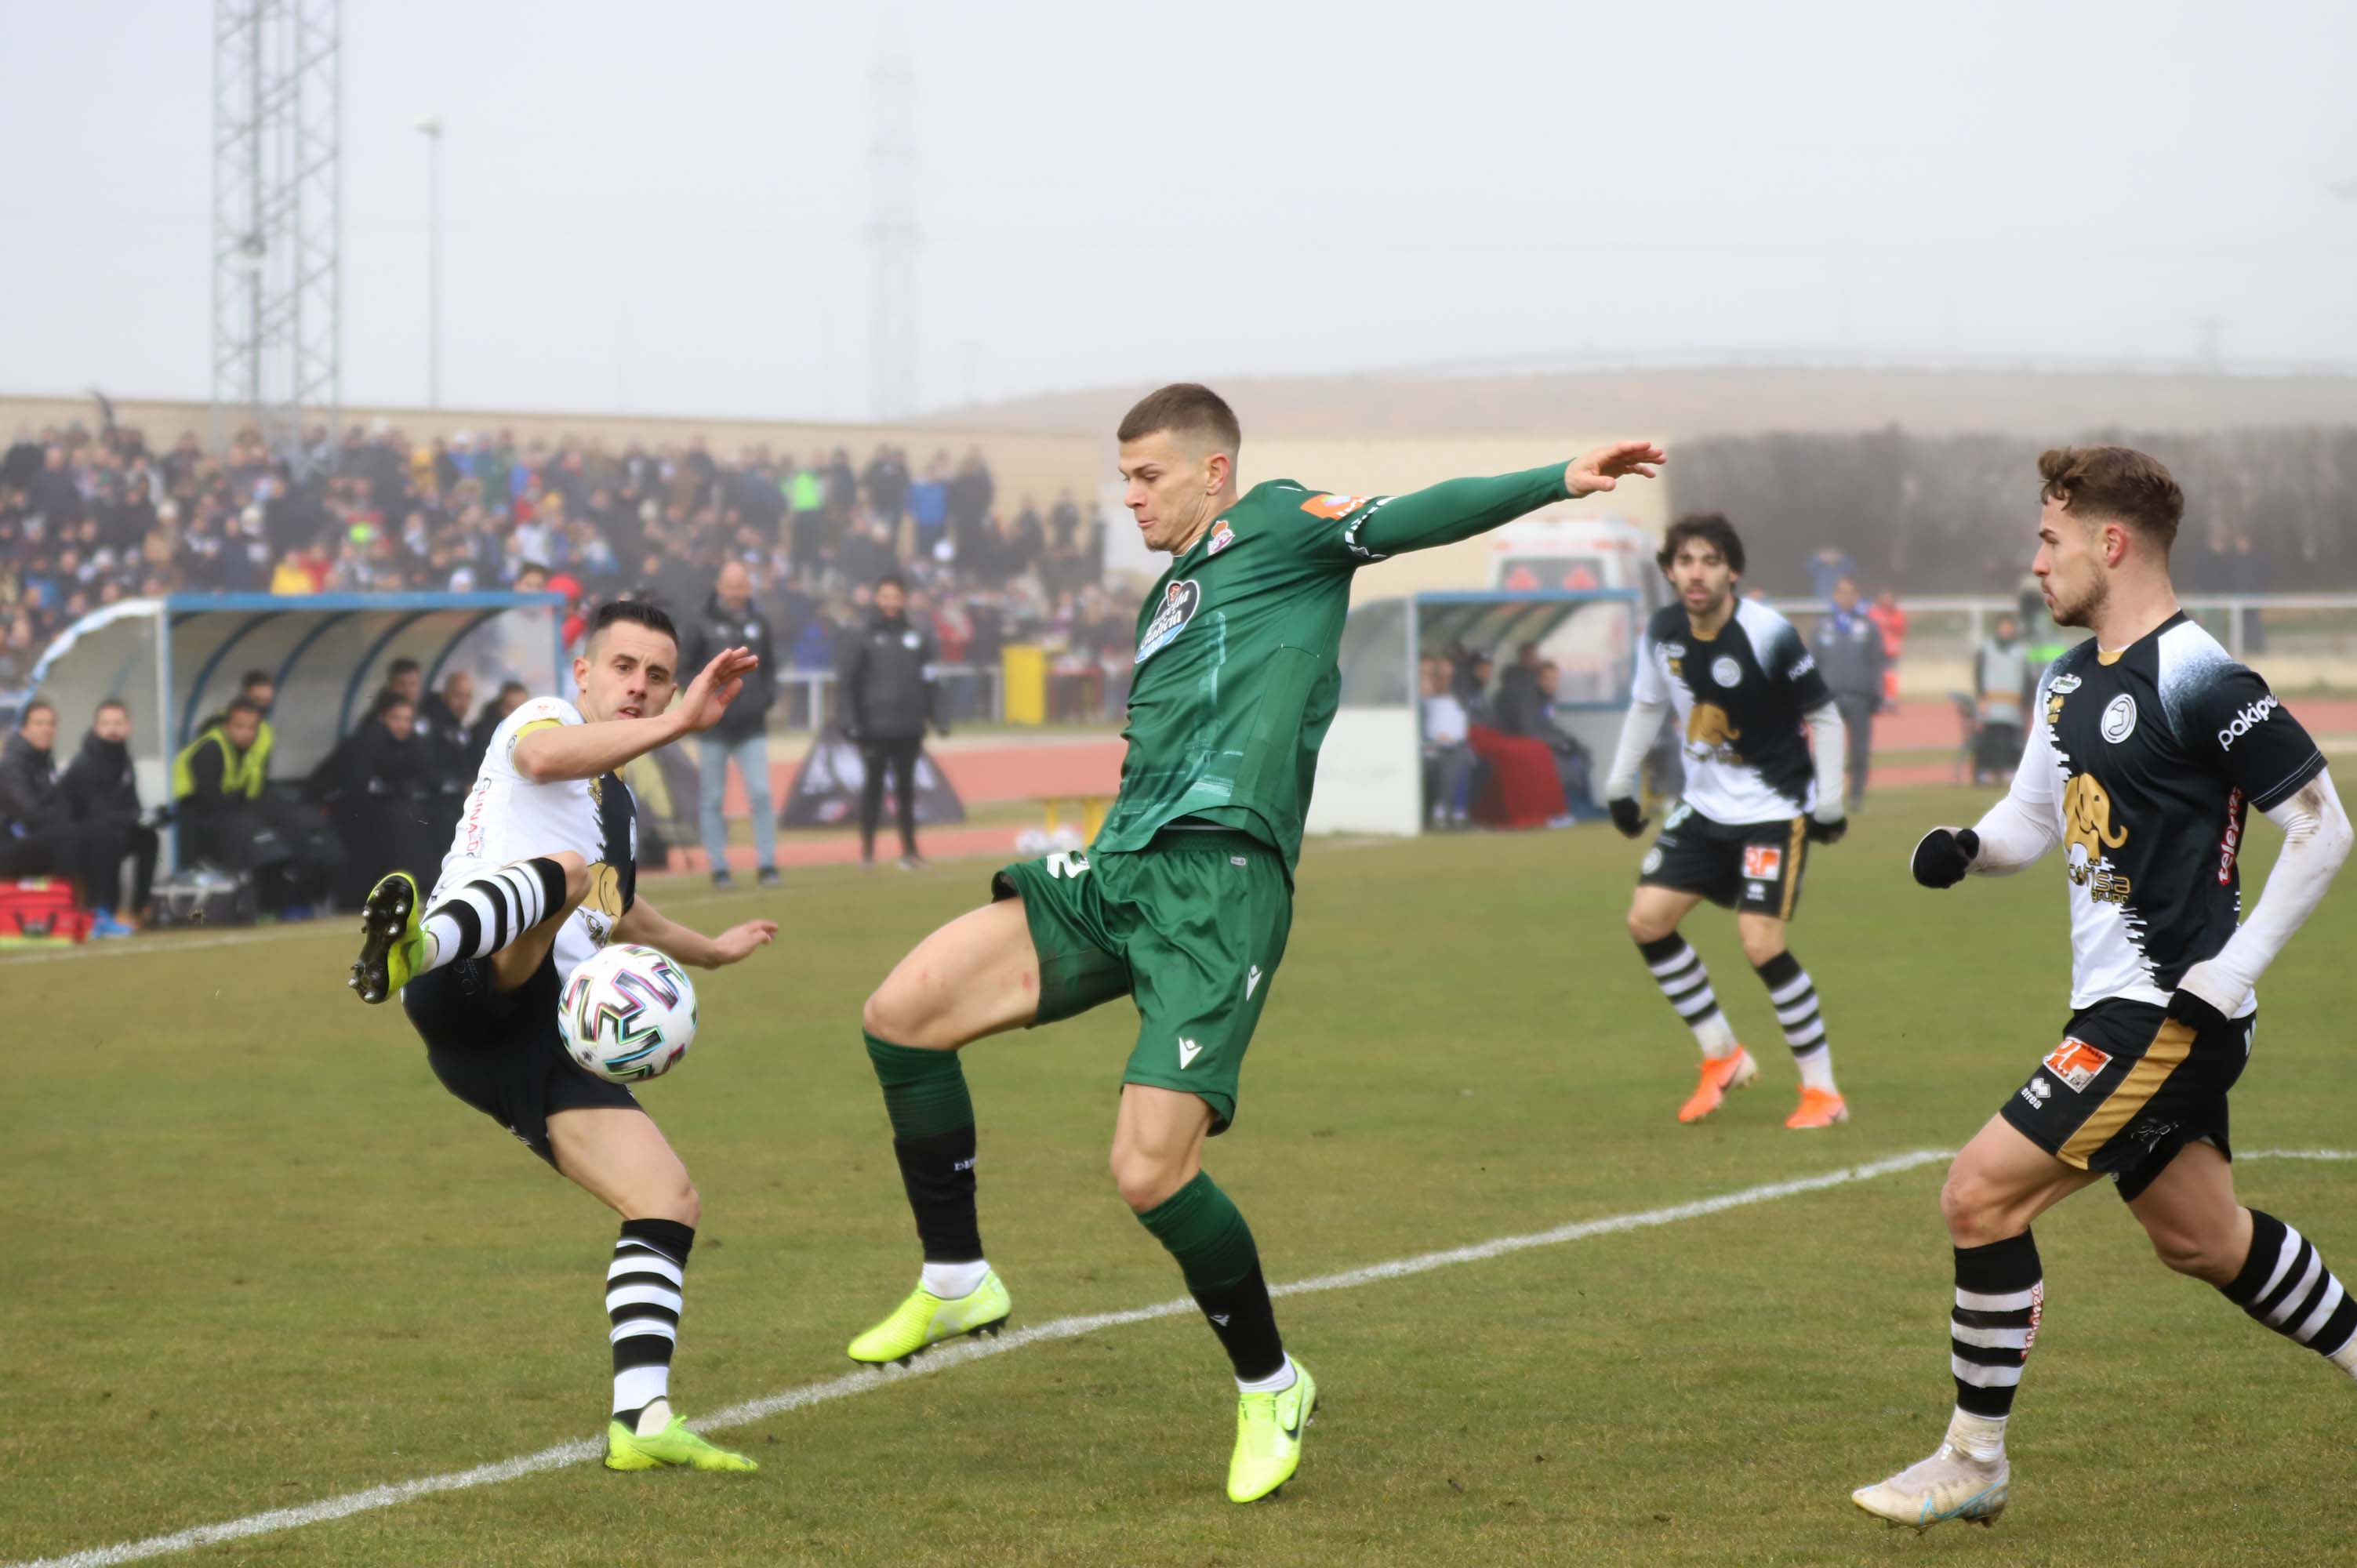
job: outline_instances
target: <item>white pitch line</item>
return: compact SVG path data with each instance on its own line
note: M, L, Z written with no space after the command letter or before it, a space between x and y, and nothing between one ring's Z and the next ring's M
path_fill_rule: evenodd
M1661 1226L1895 1174L1952 1157L1953 1151L1925 1149L1824 1174L1758 1186L1673 1206L1572 1223L1549 1230L1435 1251L1275 1286L1275 1297L1341 1290L1602 1235ZM603 1451L596 1440L582 1440L457 1472L381 1486L312 1503L135 1541L13 1564L6 1568L101 1568L321 1523L436 1494L493 1485L590 1460ZM989 1339L969 1339L929 1353L909 1368L856 1371L714 1412L695 1423L705 1431L724 1430L804 1408L891 1387L897 1383L1017 1349L1198 1310L1190 1298L1180 1298L1125 1311L1065 1317Z

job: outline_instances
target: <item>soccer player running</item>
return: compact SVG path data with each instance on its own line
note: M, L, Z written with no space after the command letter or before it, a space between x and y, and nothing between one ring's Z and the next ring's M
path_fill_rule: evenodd
M2046 1209L2107 1174L2169 1268L2209 1283L2252 1317L2357 1376L2357 1306L2309 1242L2282 1220L2239 1205L2229 1165L2228 1099L2252 1048L2257 979L2319 902L2351 848L2352 831L2318 746L2263 682L2179 608L2168 565L2184 498L2162 464L2129 448L2102 446L2045 452L2035 571L2056 622L2094 634L2056 660L2038 684L2029 738L2008 794L1971 829L1936 828L1915 849L1912 874L1926 887L1948 888L1968 875L2010 875L2060 846L2072 933L2072 1014L2060 1043L1953 1162L1940 1201L1955 1251L1951 1359L1957 1403L1943 1444L1932 1456L1851 1496L1860 1509L1919 1529L1950 1519L1991 1522L2008 1498L2006 1423L2046 1302L2032 1222ZM2286 839L2256 908L2240 926L2237 852L2252 808L2282 826Z
M1640 768L1667 712L1682 730L1685 787L1641 863L1628 928L1664 998L1692 1031L1702 1051L1699 1084L1677 1112L1680 1122L1693 1123L1717 1112L1729 1090L1753 1083L1759 1069L1721 1013L1702 959L1679 933L1680 921L1704 898L1734 910L1743 951L1762 982L1802 1077L1801 1097L1785 1127L1814 1131L1849 1119L1833 1073L1830 1048L1813 983L1787 945L1810 843L1833 843L1847 831L1844 802L1845 726L1835 702L1797 632L1777 611L1737 595L1746 559L1740 539L1724 516L1683 517L1669 528L1656 561L1679 598L1652 616L1638 652L1631 703L1607 784L1608 805L1618 831L1633 839L1648 825L1636 798Z
M920 941L866 1002L862 1023L924 1258L917 1290L847 1348L855 1360L882 1365L961 1334L996 1331L1010 1313L1009 1292L986 1260L976 1217L975 1123L959 1050L994 1033L1061 1020L1119 996L1132 996L1142 1019L1115 1110L1110 1168L1120 1195L1174 1260L1232 1362L1240 1395L1227 1496L1245 1503L1273 1493L1295 1473L1317 1385L1282 1344L1253 1235L1236 1206L1200 1167L1203 1144L1233 1122L1242 1061L1286 950L1296 865L1318 749L1338 707L1340 644L1354 571L1391 554L1465 539L1556 500L1614 489L1621 476L1652 476L1663 453L1647 441L1618 442L1569 463L1498 478L1457 479L1398 498L1323 493L1284 479L1238 491L1239 424L1226 403L1204 386L1175 383L1140 401L1117 430L1126 499L1147 546L1173 560L1140 610L1121 789L1092 850L1006 866L992 880L993 899Z
M712 969L738 961L774 939L775 923L753 919L710 937L669 920L636 891L634 800L618 773L630 760L718 723L754 661L744 648L721 650L673 704L677 636L666 614L647 603L616 602L597 610L575 671L579 707L548 695L523 702L495 730L423 920L414 881L403 872L381 879L366 901L363 948L350 983L371 1004L397 990L432 1069L450 1092L505 1126L535 1154L621 1216L620 1234L605 1273L614 1382L605 1463L611 1469L756 1470L755 1461L708 1444L671 1411L667 1385L701 1200L684 1165L628 1089L585 1072L566 1054L558 1028L559 995L575 968L611 940L646 945L688 965Z

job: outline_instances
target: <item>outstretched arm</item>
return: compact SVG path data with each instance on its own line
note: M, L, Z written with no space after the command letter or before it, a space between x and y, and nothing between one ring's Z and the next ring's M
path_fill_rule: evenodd
M1377 499L1344 528L1344 539L1354 555L1366 560L1451 543L1487 532L1553 502L1616 489L1619 478L1634 475L1653 478L1665 457L1663 448L1648 441L1621 441L1600 447L1566 465L1554 466L1491 478L1453 479L1408 494Z
M743 677L758 666L758 660L745 649L734 648L717 653L668 711L656 714L576 725L548 724L529 729L514 743L513 764L518 773L533 783L596 779L686 735L700 733L716 725L742 688Z
M709 937L663 917L645 897L638 897L615 924L614 940L650 946L681 962L694 967L711 969L736 963L773 940L778 929L772 920L748 921Z

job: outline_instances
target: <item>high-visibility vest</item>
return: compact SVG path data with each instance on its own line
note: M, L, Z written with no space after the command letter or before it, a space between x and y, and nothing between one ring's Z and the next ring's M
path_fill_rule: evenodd
M273 736L267 721L263 722L253 746L241 755L226 735L224 726L217 724L207 728L175 757L172 771L172 795L176 801L195 793L192 761L200 747L217 744L223 756L222 792L259 799L267 776L266 764Z

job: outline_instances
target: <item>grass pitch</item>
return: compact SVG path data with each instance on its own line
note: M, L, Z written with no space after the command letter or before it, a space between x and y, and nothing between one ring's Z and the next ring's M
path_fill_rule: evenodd
M586 1463L162 1558L202 1563L2317 1563L2357 1558L2347 1466L2357 1388L2199 1286L2164 1273L2108 1190L2092 1189L2040 1224L2050 1304L2014 1428L2015 1501L1995 1531L1891 1532L1850 1509L1846 1492L1930 1451L1946 1417L1948 1266L1932 1164L1856 1185L1280 1303L1280 1323L1327 1392L1301 1474L1277 1503L1237 1509L1221 1494L1233 1402L1216 1342L1190 1314L1023 1348L720 1434L763 1460L758 1477L613 1476ZM0 1110L9 1221L0 1377L0 1563L81 1552L509 1458L600 1431L608 1386L601 1285L611 1219L433 1081L399 1016L350 999L346 922L245 940L151 940L52 961L0 961L0 998L24 1047ZM1967 791L1880 796L1844 844L1814 853L1793 948L1817 979L1854 1122L1824 1135L1784 1133L1794 1076L1724 913L1688 923L1763 1080L1698 1128L1674 1124L1695 1053L1631 950L1620 923L1640 849L1604 830L1308 848L1294 937L1247 1071L1238 1123L1207 1162L1253 1220L1272 1280L1288 1281L1962 1143L2060 1037L2069 952L2051 869L1932 896L1906 880L1905 853L1926 823L1972 820ZM649 885L666 909L707 926L769 912L785 926L779 947L701 983L705 1031L684 1067L643 1092L705 1195L673 1391L689 1416L845 1372L843 1343L909 1288L917 1254L856 1021L861 995L920 933L981 897L986 865L916 875L809 872L780 896ZM985 1237L1026 1325L1170 1300L1178 1273L1113 1195L1103 1160L1134 1015L1118 1006L974 1049ZM2340 891L2267 978L2255 1061L2233 1101L2241 1149L2356 1147L2357 1067L2340 1031L2357 918ZM2273 1159L2238 1165L2244 1198L2291 1219L2357 1274L2351 1165ZM2255 883L2277 839L2260 826L2249 862Z

